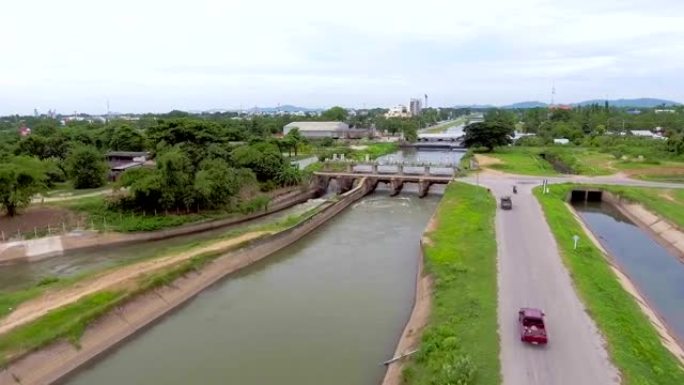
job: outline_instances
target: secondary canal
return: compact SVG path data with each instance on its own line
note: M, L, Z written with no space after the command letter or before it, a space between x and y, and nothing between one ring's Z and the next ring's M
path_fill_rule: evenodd
M663 318L672 330L678 337L680 341L684 341L684 265L664 247L636 225L612 205L604 202L573 203L575 209L584 221L606 249L637 286L648 301Z
M434 195L421 199L411 193L389 198L386 192L379 191L363 199L302 240L208 289L184 307L67 382L71 385L157 384L174 385L188 384L293 385L379 384L385 369L379 364L391 356L412 307L420 236L439 199Z
M244 226L251 227L279 221L293 215L299 215L321 204L325 200L319 199L313 199L284 210L255 219L244 224L216 229L203 232L154 241L117 246L69 252L64 255L30 263L22 263L0 266L0 291L11 291L34 285L42 279L54 277L63 278L69 277L126 263L165 254L172 253L179 247L186 247L193 243L218 238L239 227Z

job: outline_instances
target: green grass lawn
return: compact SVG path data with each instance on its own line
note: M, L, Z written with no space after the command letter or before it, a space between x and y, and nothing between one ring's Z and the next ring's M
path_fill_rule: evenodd
M624 186L605 185L600 188L611 192L634 202L639 203L652 212L665 218L684 230L684 190L680 189L671 189L651 188Z
M442 384L480 385L500 384L499 343L497 317L497 290L496 245L494 223L496 204L494 198L482 188L460 183L452 183L447 188L437 209L435 229L426 235L432 242L425 246L426 270L434 279L432 312L417 354L408 364L404 372L405 383L413 385Z
M656 330L641 310L631 295L624 290L602 254L594 245L567 207L564 200L573 186L568 184L554 186L549 194L543 195L539 186L534 192L542 206L547 220L559 246L563 261L569 270L576 288L588 311L607 340L607 348L611 358L622 374L622 384L628 385L655 384L669 385L684 384L684 373L677 360L662 344ZM576 233L580 238L578 249L573 250L573 237Z
M490 168L513 174L530 175L559 175L553 168L552 165L539 156L540 149L536 148L518 147L509 147L505 148L498 148L495 152L483 154L484 155L496 158L504 163L489 166Z

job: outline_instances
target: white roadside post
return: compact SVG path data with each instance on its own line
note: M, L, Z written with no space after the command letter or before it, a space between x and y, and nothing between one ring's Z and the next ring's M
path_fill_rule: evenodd
M574 244L573 249L577 249L578 242L580 238L578 235L574 235L573 238Z

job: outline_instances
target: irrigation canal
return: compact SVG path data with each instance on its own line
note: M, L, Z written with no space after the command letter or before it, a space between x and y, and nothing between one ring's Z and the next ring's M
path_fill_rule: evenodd
M247 268L205 291L184 307L88 368L82 370L66 382L71 385L158 384L236 384L245 385L275 383L286 385L339 385L379 383L386 369L379 364L391 356L412 307L420 237L440 197L433 195L420 199L412 193L390 198L386 192L378 191L356 203L307 237L261 262Z
M684 265L664 247L643 230L636 225L616 208L605 202L572 203L577 212L620 266L629 276L642 293L678 337L680 341L684 341Z

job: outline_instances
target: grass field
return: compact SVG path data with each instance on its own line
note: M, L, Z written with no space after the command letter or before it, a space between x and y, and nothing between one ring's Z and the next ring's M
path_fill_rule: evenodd
M657 332L643 313L631 295L624 290L602 254L593 244L565 204L564 200L573 185L558 185L551 189L551 194L541 194L541 188L536 188L534 192L542 206L547 220L559 246L562 258L572 277L576 288L588 311L607 340L607 348L611 358L622 374L622 384L628 385L655 384L667 385L684 384L684 370L680 367L676 359L661 343ZM580 235L579 247L574 251L572 238L575 234Z
M482 154L497 159L502 163L494 164L487 167L512 174L531 175L557 175L558 173L553 169L552 165L539 156L540 149L536 148L518 147L510 147L506 148L498 148L495 152Z
M460 183L451 183L448 187L437 209L435 228L426 235L432 241L425 247L426 269L434 280L432 313L422 338L420 350L404 371L405 383L413 385L442 384L479 385L500 384L499 343L497 331L497 293L496 246L494 224L495 200L482 188Z

